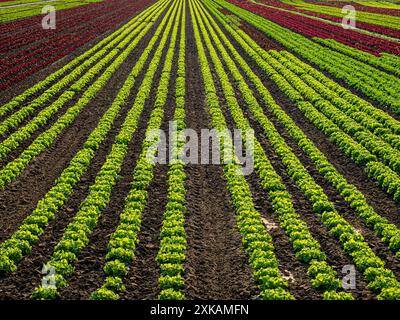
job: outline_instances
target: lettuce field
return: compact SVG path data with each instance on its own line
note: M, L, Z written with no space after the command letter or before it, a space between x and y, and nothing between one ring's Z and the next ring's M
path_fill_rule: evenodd
M254 0L140 0L68 1L0 0L0 300L196 300L400 300L400 4L395 1ZM55 27L44 28L42 6L54 6ZM212 152L207 163L197 161L202 153ZM194 142L195 137L206 131L214 135ZM158 161L164 151L168 161Z

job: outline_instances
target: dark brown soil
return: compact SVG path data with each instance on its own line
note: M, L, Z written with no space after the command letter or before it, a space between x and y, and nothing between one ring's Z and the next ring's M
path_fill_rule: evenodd
M188 241L188 247L186 267L186 296L190 299L250 299L255 297L256 289L241 242L241 237L237 229L232 208L223 175L222 167L217 165L188 165L187 170L188 180L187 205L187 221L186 226ZM204 94L197 52L195 47L193 31L190 16L188 16L186 60L187 64L187 76L186 80L187 88L187 127L199 131L203 128L210 128L210 120Z
M157 165L154 171L154 178L149 188L149 197L148 204L142 216L142 220L141 229L139 235L139 243L136 250L135 259L125 280L126 291L121 294L121 298L127 300L157 299L159 291L158 283L159 273L159 268L155 259L159 249L161 227L163 218L163 214L167 200L168 177L167 174L168 167L165 165Z
M242 21L240 27L243 31L244 31L266 51L271 50L275 50L280 51L285 50L283 46L269 38L263 33L258 30L254 27L249 24Z
M247 178L250 184L256 208L262 215L264 223L273 239L273 243L276 249L275 253L280 264L280 272L286 279L289 285L289 291L294 295L296 299L303 299L305 296L308 299L318 300L322 298L322 294L313 288L307 275L308 267L306 264L299 262L295 255L291 244L288 237L280 226L278 217L274 213L271 204L268 200L268 193L261 187L260 180L257 174L255 172ZM299 201L298 190L295 198ZM305 211L304 206L301 211ZM309 208L308 206L307 211L308 212Z

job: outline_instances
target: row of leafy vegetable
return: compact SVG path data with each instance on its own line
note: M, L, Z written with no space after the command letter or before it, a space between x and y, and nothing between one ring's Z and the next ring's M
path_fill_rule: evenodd
M164 214L164 218L160 236L160 249L156 259L160 268L160 273L159 282L160 290L159 299L164 300L181 300L185 298L184 289L184 263L186 260L186 250L187 246L185 228L185 200L186 190L185 183L186 179L185 166L181 159L184 153L184 147L186 139L183 133L185 126L186 72L185 61L186 57L185 53L186 41L186 4L184 3L182 13L177 70L177 76L175 86L175 110L174 119L175 127L173 131L171 141L173 141L171 148L172 162L169 166L168 179L169 186L168 191L168 202Z
M38 98L41 103L46 102L50 97L48 94L54 95L67 85L69 84L70 77L75 78L67 73L71 72L72 74L76 67L85 65L86 69L104 55L108 51L104 51L100 56L97 52L105 48L109 49L120 42L129 32L133 30L132 25L137 25L137 21L141 21L156 9L163 1L159 1L153 6L149 7L149 11L144 11L111 34L80 55L64 65L64 66L15 97L7 103L0 107L0 117L4 116L8 113L27 102L27 100L42 92Z
M264 152L258 140L255 140L254 153L254 163L256 171L259 175L262 187L267 191L274 211L278 217L280 222L280 226L285 230L291 242L297 257L300 261L309 265L309 274L312 286L319 290L321 290L325 299L352 299L352 295L344 292L335 292L340 288L340 283L334 270L326 261L326 256L321 249L319 243L311 234L306 224L295 211L290 193L287 190L279 175L274 169ZM258 104L237 68L236 68L213 29L213 27L220 33L221 31L206 11L203 11L202 14L206 24L200 23L205 41L217 73L220 79L228 106L237 127L242 130L247 130L251 129L250 124L244 115L237 101L232 95L234 88L230 83L228 75L224 70L222 62L218 57L221 56L226 63L239 87L239 91L245 96L246 102L253 104ZM204 31L209 29L211 35L214 40L214 45ZM218 48L219 54L215 51L214 46Z

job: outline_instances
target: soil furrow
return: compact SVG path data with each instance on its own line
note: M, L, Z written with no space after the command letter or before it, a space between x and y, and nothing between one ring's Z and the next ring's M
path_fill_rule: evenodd
M165 165L157 165L154 170L154 177L149 189L148 205L144 211L142 217L141 229L139 235L139 243L136 250L135 259L125 280L126 291L121 294L121 298L127 300L141 300L156 299L159 292L158 283L159 273L159 269L155 259L159 249L161 225L162 225L163 213L167 200L168 178L167 173L168 167Z
M186 227L188 239L188 249L186 267L186 294L189 299L248 299L255 298L257 294L257 289L251 274L246 255L241 244L241 237L235 222L234 213L223 175L222 165L205 165L187 165L188 182L187 203L187 218ZM194 37L190 15L188 15L187 35L188 39L187 53L187 94L188 98L187 105L187 126L199 132L203 128L210 128L210 121L208 112L206 108L204 91L198 88L203 88L198 58L195 46Z

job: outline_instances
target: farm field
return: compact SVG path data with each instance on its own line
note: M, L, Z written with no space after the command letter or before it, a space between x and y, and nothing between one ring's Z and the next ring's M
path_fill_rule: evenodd
M400 4L387 1L362 2L275 0L105 0L57 8L57 29L43 30L41 13L15 15L0 22L0 300L390 300L400 300L400 26ZM358 17L356 30L342 27L342 3L354 5ZM0 3L0 8L10 6L35 2L22 0Z
M7 22L38 15L40 15L43 7L46 5L50 5L54 6L57 10L61 10L71 8L83 6L97 1L99 0L45 0L41 1L35 0L30 1L4 1L0 2L0 22Z

